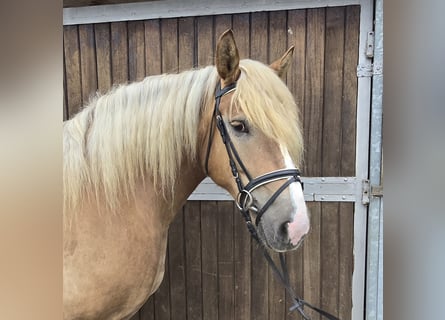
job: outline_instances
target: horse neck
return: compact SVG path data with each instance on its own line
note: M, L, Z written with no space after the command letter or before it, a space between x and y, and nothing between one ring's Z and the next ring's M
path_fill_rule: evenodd
M171 211L174 216L178 211L186 202L188 198L196 188L199 184L205 177L205 174L202 169L199 161L195 160L197 161L191 162L184 162L179 169L177 177L175 182L174 191L171 195L166 197L166 205L171 206Z

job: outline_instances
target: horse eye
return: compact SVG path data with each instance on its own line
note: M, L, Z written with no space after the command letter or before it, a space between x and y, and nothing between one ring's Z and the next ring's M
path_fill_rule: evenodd
M243 121L234 121L230 123L234 130L238 132L247 133L249 132L248 128L245 122Z

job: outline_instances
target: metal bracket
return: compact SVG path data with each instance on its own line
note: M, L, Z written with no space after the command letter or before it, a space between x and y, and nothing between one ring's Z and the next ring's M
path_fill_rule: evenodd
M375 57L374 56L374 31L371 31L367 33L366 50L366 54L365 52L366 57L371 58Z
M369 204L370 200L369 196L370 190L370 185L369 180L363 180L362 183L362 204L366 205Z
M370 197L383 197L383 186L381 185L372 185L371 187L369 180L363 180L362 187L362 203L367 206L370 202Z
M376 197L383 197L383 186L381 185L377 185L375 186L371 186L371 196Z
M369 204L370 190L369 180L362 181L356 177L303 177L302 180L304 184L304 193L305 201L328 202L361 202L365 205ZM206 178L197 188L193 194L189 198L189 200L234 200L229 193L215 184L210 178ZM378 189L374 189L376 196L378 193Z

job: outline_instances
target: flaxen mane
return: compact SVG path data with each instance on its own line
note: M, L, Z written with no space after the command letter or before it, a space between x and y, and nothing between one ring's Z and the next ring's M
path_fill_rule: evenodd
M116 209L122 196L128 199L134 196L137 179L147 173L160 190L171 190L177 174L177 169L186 156L190 160L195 160L198 146L198 130L201 114L204 108L213 107L214 94L218 78L215 66L210 66L202 69L183 72L179 74L147 77L143 81L117 87L108 94L98 97L72 119L64 123L63 135L64 161L64 200L65 208L78 206L84 199L85 195L89 193L104 197L110 209ZM251 60L242 60L240 64L241 73L233 99L233 107L242 109L251 123L266 134L288 148L289 152L295 163L299 164L303 146L298 111L293 98L285 85L268 66Z

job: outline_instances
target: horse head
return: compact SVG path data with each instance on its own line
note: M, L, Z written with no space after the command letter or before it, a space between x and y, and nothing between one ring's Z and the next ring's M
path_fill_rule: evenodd
M293 96L281 78L285 76L293 54L293 46L279 59L269 66L252 60L240 60L237 47L231 29L222 34L217 44L216 57L216 68L220 79L215 94L215 105L208 113L206 125L207 142L203 144L202 161L206 173L219 185L226 189L234 198L247 222L263 244L276 251L285 251L297 248L309 230L309 214L304 201L303 190L297 166L302 156L303 146L298 111Z

